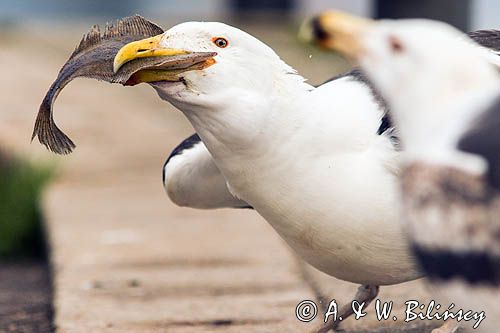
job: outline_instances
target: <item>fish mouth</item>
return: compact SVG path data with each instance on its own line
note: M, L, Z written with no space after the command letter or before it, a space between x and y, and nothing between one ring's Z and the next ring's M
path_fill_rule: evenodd
M215 64L214 56L218 54L215 52L193 52L181 49L165 48L160 46L160 42L163 34L132 42L125 45L118 51L114 58L113 65L113 73L118 74L129 65L134 64L137 69L137 62L146 61L155 61L153 65L142 67L131 75L125 83L125 85L133 85L144 82L148 83L152 82L167 81L177 82L182 80L182 73L195 70L201 70Z

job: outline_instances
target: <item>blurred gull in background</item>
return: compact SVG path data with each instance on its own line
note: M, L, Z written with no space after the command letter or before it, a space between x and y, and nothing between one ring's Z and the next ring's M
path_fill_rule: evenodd
M500 79L497 67L483 49L471 44L464 34L444 23L427 20L400 20L375 22L332 11L318 18L323 33L323 44L341 51L356 60L362 67L387 99L395 122L400 132L404 150L402 181L402 218L407 226L413 249L426 273L435 286L460 308L485 310L486 320L478 330L486 332L497 332L500 315L500 133ZM500 47L500 30L476 31L469 35L483 45L495 51Z

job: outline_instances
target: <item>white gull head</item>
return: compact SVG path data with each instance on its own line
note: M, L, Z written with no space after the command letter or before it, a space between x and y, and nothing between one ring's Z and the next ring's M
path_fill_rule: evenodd
M218 22L186 22L173 27L164 33L160 42L161 47L171 49L179 49L194 52L216 52L215 63L205 69L186 72L182 74L182 82L175 84L176 88L171 88L171 83L154 84L162 97L174 103L195 106L211 104L218 106L233 103L232 99L226 99L224 92L230 90L250 91L256 94L267 95L276 89L276 85L282 85L286 79L303 82L304 78L296 75L296 71L280 59L278 55L267 45L249 34L237 28ZM211 100L206 100L208 95Z
M361 46L358 61L389 103L394 119L399 130L408 157L424 158L435 161L449 159L448 154L456 155L456 146L459 135L475 116L486 107L497 93L499 81L497 69L485 55L486 50L472 42L465 34L444 23L430 20L416 19L412 20L385 20L372 24L360 39ZM479 161L459 154L450 160L466 168L480 172L484 165Z

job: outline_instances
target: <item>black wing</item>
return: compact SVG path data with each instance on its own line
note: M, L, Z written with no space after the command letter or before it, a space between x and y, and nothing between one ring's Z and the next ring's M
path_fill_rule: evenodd
M166 166L167 165L171 158L182 153L185 150L191 148L196 144L201 141L201 139L196 132L184 140L177 146L175 147L168 157L163 166L164 170ZM163 182L165 182L165 174L163 171Z
M468 33L468 36L477 43L484 47L488 48L496 52L500 52L500 30L479 30L472 32Z
M479 116L472 126L459 140L458 147L462 151L482 156L488 162L488 179L491 186L500 191L500 95L489 108Z

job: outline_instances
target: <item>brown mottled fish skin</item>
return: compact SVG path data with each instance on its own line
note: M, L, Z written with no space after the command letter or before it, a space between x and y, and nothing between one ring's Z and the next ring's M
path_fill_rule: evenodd
M32 137L38 136L39 141L52 151L59 154L69 154L75 147L75 143L58 128L53 119L52 108L54 101L62 89L74 78L83 76L111 82L113 78L112 64L114 56L122 46L130 42L157 35L163 33L163 29L139 16L132 16L118 21L115 25L106 27L105 31L101 34L99 26L94 26L82 39L80 43L60 71L56 80L49 89L39 109Z
M215 53L205 52L185 54L176 56L164 56L141 58L124 64L117 73L113 73L113 61L116 54L123 46L131 42L158 35L164 33L162 28L138 15L119 20L113 25L108 25L102 33L96 24L83 38L78 46L61 69L57 78L49 89L39 109L33 132L32 139L37 136L40 142L53 152L60 154L70 154L76 146L71 139L58 128L53 119L53 103L63 88L76 77L86 77L113 83L118 83L124 85L132 85L136 83L134 79L129 81L133 74L145 69L159 70L164 69L185 69L202 62L214 56Z

